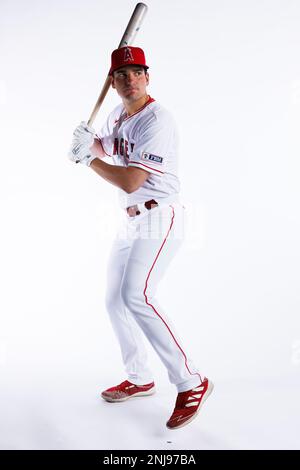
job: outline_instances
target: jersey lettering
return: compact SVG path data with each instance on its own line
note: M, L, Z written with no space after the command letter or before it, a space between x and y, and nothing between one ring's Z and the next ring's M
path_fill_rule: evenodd
M120 138L122 139L115 138L114 140L113 155L126 156L124 157L129 158L129 152L128 154L129 144L132 153L134 148L134 143L129 143L126 139Z

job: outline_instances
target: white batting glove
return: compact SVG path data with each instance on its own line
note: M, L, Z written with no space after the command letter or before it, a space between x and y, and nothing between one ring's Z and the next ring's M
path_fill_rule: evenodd
M92 145L94 140L95 132L95 131L92 127L88 126L86 122L82 121L79 126L77 126L73 133L73 136L79 139L80 143L84 143Z
M73 138L71 146L68 155L69 159L74 162L79 163L79 162L88 166L90 165L93 160L98 157L92 155L90 149L94 142L95 130L87 125L87 123L83 121L75 130L73 133Z

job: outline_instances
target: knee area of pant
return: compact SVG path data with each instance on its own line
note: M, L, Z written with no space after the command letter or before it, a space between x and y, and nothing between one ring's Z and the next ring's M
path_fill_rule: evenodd
M109 313L114 312L115 308L121 304L122 302L122 300L120 294L114 290L112 291L108 290L105 296L105 305L108 312Z
M137 285L134 285L130 283L126 282L124 282L121 287L121 292L120 292L122 300L126 307L131 310L136 305L141 302L144 302L145 298L143 292L143 288L141 288Z

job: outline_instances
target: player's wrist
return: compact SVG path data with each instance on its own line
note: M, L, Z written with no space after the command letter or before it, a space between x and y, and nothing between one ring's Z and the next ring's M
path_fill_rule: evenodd
M106 155L101 141L102 140L97 137L95 137L93 143L94 144L90 147L91 153L91 154L97 157L98 157L98 159L104 158L108 155Z
M96 157L98 156L92 155L90 154L85 157L81 163L82 163L89 167L90 165L91 167L92 162L99 157Z

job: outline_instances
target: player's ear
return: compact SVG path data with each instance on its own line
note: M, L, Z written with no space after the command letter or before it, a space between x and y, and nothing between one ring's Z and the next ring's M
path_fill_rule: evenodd
M149 83L149 73L147 72L145 73L146 77L146 85L150 84Z

